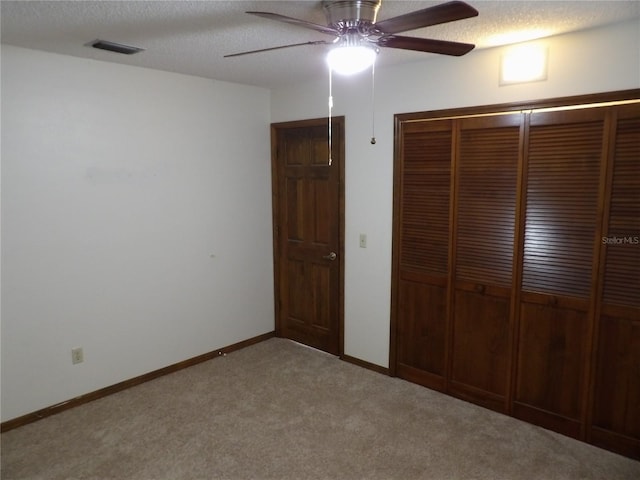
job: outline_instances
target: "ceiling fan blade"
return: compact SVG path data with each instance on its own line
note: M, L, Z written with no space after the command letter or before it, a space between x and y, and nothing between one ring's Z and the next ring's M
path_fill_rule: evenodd
M392 35L383 37L377 40L377 45L384 47L418 51L422 52L448 55L455 56L461 56L467 53L473 49L476 45L457 42L399 36Z
M341 33L337 30L327 26L320 25L310 22L282 15L268 12L248 11L246 13L257 16L294 25L313 30L326 34L337 36Z
M241 52L232 54L224 55L224 58L234 57L251 54L264 52L282 49L300 46L307 45L314 45L331 44L334 42L320 41L310 41L306 42L281 46L266 48L255 50Z
M460 1L452 1L450 2L416 11L384 20L375 23L375 27L383 33L393 34L425 27L473 17L478 15L478 11L464 2Z

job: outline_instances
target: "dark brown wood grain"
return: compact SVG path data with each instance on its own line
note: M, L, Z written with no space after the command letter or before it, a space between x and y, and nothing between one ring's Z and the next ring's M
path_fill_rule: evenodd
M453 244L453 297L451 307L452 320L449 391L453 394L499 411L507 411L507 382L511 364L510 351L511 331L510 307L516 209L518 163L520 155L520 133L521 113L497 116L462 119L455 122L458 128L456 154L454 159L456 175Z
M445 371L446 299L446 286L436 285L427 278L423 278L422 281L400 281L400 314L401 322L397 331L398 349L398 359L401 364L417 368L433 375L444 377Z
M583 392L581 381L585 366L583 360L586 350L586 325L588 318L587 312L558 307L553 305L538 305L523 303L521 307L517 382L515 402L531 406L546 412L551 416L559 416L579 422L581 414L581 400Z
M613 160L609 165L608 178L601 245L602 253L600 265L602 273L599 279L599 301L596 316L595 362L592 385L588 437L592 443L640 459L640 105L630 105L616 110L610 133L614 139L610 148Z
M404 139L403 174L400 212L401 226L400 264L404 270L418 270L433 274L447 275L448 271L449 208L451 184L451 167L450 163L452 135L449 129L433 128L427 124L422 131L408 131Z
M452 133L448 121L442 124L408 125L403 140L403 146L399 200L398 272L401 278L397 285L398 328L395 333L396 343L396 364L398 375L436 388L442 388L445 373L447 316L447 277L449 269L448 255L450 230L449 214L451 183L451 165ZM417 371L426 373L417 378L411 375Z
M602 200L601 177L606 150L606 108L584 108L562 111L531 113L527 133L527 148L524 153L527 183L523 186L525 207L524 218L522 275L519 314L516 383L513 401L518 407L514 409L516 416L575 437L584 437L585 399L588 388L592 338L594 283L598 250L595 241L600 226L599 207Z
M337 355L342 353L344 209L344 119L340 117L332 119L332 164L329 165L328 121L324 119L272 124L272 169L274 192L274 256L276 291L276 334ZM327 257L333 252L335 256L334 261Z
M640 101L640 89L620 92L490 106L395 115L394 222L390 372L406 379L635 458L640 458Z

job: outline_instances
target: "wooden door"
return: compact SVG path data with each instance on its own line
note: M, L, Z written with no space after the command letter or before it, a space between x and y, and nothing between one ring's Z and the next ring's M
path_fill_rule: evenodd
M511 291L516 215L517 179L521 147L520 136L522 114L516 114L479 117L459 120L458 146L456 150L456 188L454 244L454 267L451 371L449 390L453 394L499 411L507 412L507 401L511 348L510 342L512 322L510 316Z
M590 320L595 281L594 256L597 252L599 227L599 205L604 156L606 152L604 140L605 109L594 108L569 111L532 113L525 156L526 170L523 253L516 385L514 404L514 416L578 438L583 434L584 395L588 372Z
M332 164L329 166L328 131L327 119L272 124L272 157L274 228L274 248L276 311L276 334L311 346L335 355L342 355L343 275L343 241L344 209L343 205L344 177L344 117L332 119Z
M396 185L396 210L398 214L395 228L398 271L398 283L393 293L393 300L397 310L396 337L397 352L395 368L397 376L442 391L445 387L448 276L449 272L448 240L450 232L451 154L452 144L451 121L445 120L440 122L431 122L411 124L405 127L402 137L402 162L396 164L399 180Z
M608 181L608 203L605 209L604 228L601 239L603 252L601 264L600 306L597 317L599 329L591 432L591 442L640 459L640 104L633 104L618 109L613 123L612 144L613 161L609 164Z

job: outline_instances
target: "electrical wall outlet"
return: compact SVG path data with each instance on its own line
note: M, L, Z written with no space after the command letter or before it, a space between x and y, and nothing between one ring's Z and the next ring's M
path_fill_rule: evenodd
M73 348L71 351L72 360L72 364L75 364L82 363L84 360L83 350L82 347L76 347L78 348Z

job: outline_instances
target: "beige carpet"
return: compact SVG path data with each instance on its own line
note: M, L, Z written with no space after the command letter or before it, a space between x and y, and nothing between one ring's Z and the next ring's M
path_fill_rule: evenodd
M627 479L640 480L640 463L398 379L390 378L347 363L325 354L282 339L273 339L164 377L9 432L2 435L2 479L296 479L510 479Z

